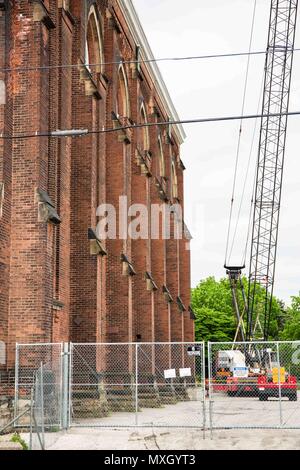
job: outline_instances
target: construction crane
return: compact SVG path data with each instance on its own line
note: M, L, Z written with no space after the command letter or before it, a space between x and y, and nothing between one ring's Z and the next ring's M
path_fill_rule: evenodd
M281 199L285 150L289 104L297 14L298 0L271 0L268 39L266 57L258 155L256 171L251 246L248 282L248 293L246 294L242 280L242 272L245 266L225 266L231 287L234 310L237 322L237 327L235 339L241 341L268 340L272 307L276 260ZM262 287L264 291L264 302L262 306L258 301L258 292ZM242 294L242 302L239 302L238 289Z

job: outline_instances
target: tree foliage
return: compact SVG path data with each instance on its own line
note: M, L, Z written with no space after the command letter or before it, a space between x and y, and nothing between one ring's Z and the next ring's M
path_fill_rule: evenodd
M300 340L300 292L298 296L292 296L291 299L292 299L291 306L287 308L284 325L282 330L280 334L280 339L285 340L290 340L294 341L296 340Z
M213 277L209 277L201 281L196 288L192 289L192 307L196 315L195 328L196 340L213 341L233 341L236 329L236 319L233 312L231 291L228 279L224 278L218 281ZM278 339L280 330L283 326L285 313L283 303L277 299L273 298L272 316L270 320L269 339ZM265 300L265 289L261 286L257 284L255 298L256 300L255 309L260 311L260 315L263 316L263 312ZM243 277L242 281L247 295L248 287L247 279ZM241 291L238 291L239 301L240 305L242 305ZM300 297L299 299L299 316L300 314ZM254 289L252 284L251 289Z

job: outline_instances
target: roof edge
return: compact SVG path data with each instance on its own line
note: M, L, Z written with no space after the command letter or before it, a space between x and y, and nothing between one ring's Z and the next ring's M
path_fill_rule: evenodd
M136 10L131 0L116 0L124 16L130 30L137 45L141 46L141 53L144 57L145 60L151 60L155 59ZM172 121L179 121L180 119L177 112L159 68L155 62L147 62L145 66L154 82L158 93L161 100ZM171 125L181 145L185 141L186 135L183 127L181 124Z

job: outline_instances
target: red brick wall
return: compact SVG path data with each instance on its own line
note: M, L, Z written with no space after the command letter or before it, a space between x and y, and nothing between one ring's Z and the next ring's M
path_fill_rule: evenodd
M0 214L0 339L7 344L8 324L9 282L9 266L10 262L9 258L10 252L10 219L11 179L11 142L0 139L0 183L5 183L4 194L4 200L0 202L2 206ZM6 39L8 36L8 30L10 22L10 16L0 9L0 67L4 69L6 62L6 58L8 54L8 48ZM10 133L12 128L11 121L11 99L7 93L6 100L6 105L0 103L0 133L5 132ZM5 80L7 90L9 86L8 81L4 73L0 71L0 80ZM0 369L5 366L0 364Z
M120 196L126 196L129 204L142 203L150 208L151 203L170 204L160 199L155 178L159 176L158 128L154 127L149 130L152 159L152 175L144 176L136 160L136 148L143 149L143 131L129 131L127 141L122 141L122 133L94 134L82 137L54 139L49 137L0 141L0 181L5 183L5 195L0 227L0 339L9 344L9 365L13 363L14 342L41 342L60 341L93 342L119 342L136 341L139 334L141 341L177 341L193 339L193 325L188 312L180 312L175 299L180 295L188 308L190 280L189 252L185 250L185 241L169 240L142 240L120 239L103 241L108 256L90 255L88 228L95 229L98 221L96 210L100 203L114 204L118 214ZM119 86L118 64L107 64L91 69L91 78L84 67L62 68L58 65L84 63L86 13L93 2L87 0L85 9L82 2L71 2L71 12L64 11L60 1L50 0L47 5L54 28L36 16L37 2L10 1L6 11L0 11L0 67L53 66L48 69L8 72L4 75L7 91L6 106L0 105L0 133L13 134L61 129L82 128L97 130L113 127L112 112L116 112ZM106 63L134 59L136 43L116 3L103 1L96 1L103 41L103 58ZM141 122L140 107L143 101L148 122L167 118L168 113L163 108L157 91L146 69L142 65L142 75L137 74L134 65L126 64L124 68L127 79L130 105L127 118ZM38 221L37 188L47 191L61 219L60 226ZM174 134L171 142L166 139L166 129L162 129L169 200L171 184L171 156L179 157L179 145ZM123 275L121 259L124 253L136 271L136 276ZM183 203L183 170L177 166L179 197ZM147 290L145 271L151 273L158 290ZM169 288L174 301L169 305L162 291L163 284ZM150 211L148 225L151 230Z
M9 291L8 340L10 348L9 353L9 361L13 360L13 346L15 342L51 341L52 311L52 273L51 264L53 227L38 222L38 206L35 197L36 188L47 190L48 180L48 137L34 139L19 139L13 141L11 154L12 168L11 227L11 241ZM15 72L10 75L11 88L9 92L12 100L11 115L13 133L41 132L48 129L49 107L49 75L37 70L30 74ZM11 18L8 32L10 45L7 62L10 67L25 67L29 64L46 67L49 63L49 30L40 22L35 22L32 13L32 4L25 2L14 2L9 5Z

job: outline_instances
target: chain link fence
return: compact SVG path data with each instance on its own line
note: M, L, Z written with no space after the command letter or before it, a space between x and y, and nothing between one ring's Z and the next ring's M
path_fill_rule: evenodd
M211 429L228 428L300 428L300 342L247 342L243 343L208 343L208 369L207 392L209 399L209 425Z
M205 397L204 354L204 343L161 343L91 344L70 344L70 368L69 425L74 426L128 427L134 426L147 427L195 427L204 428L205 420L204 401Z
M15 380L15 376L14 371L0 371L0 430L6 426L14 417L14 400Z
M61 375L61 357L56 360L52 360L51 363L44 364L42 363L36 372L33 387L31 391L30 433L30 443L29 448L32 450L44 450L56 442L57 434L60 430L60 423L62 408L61 380L59 380Z
M300 342L288 342L209 343L206 350L203 343L175 343L55 344L39 344L17 345L15 384L15 417L22 415L15 424L19 427L32 427L32 448L46 447L55 437L55 431L72 426L85 427L166 427L212 429L256 428L300 428ZM31 415L21 412L30 406L32 389L33 397Z
M45 425L60 428L62 423L62 364L63 346L61 343L53 344L38 344L16 344L15 390L15 396L14 411L16 416L22 413L22 410L31 404L31 397L32 389L34 389L34 399L36 416L38 421L41 411L40 404L44 403L44 414ZM30 425L30 417L26 415L16 421L15 427L25 427Z

